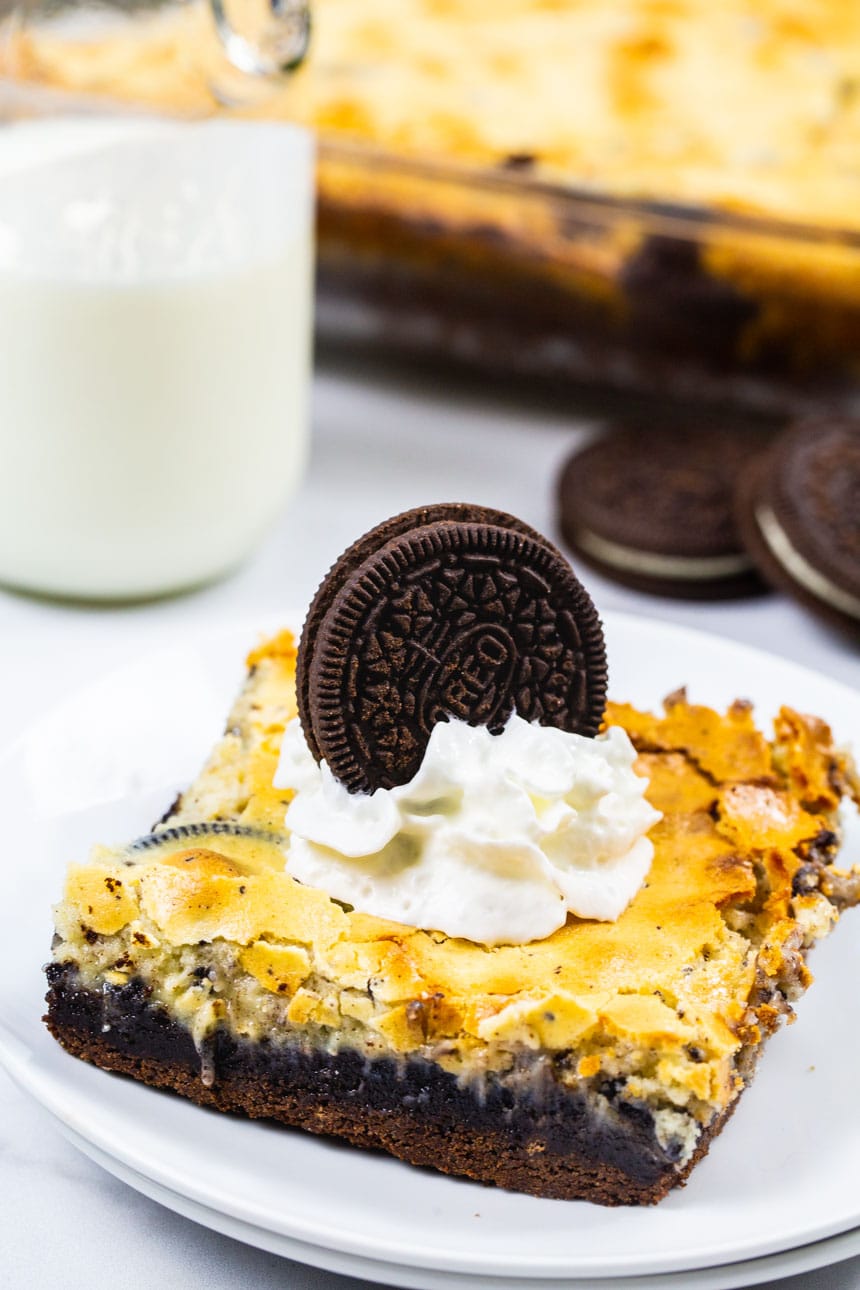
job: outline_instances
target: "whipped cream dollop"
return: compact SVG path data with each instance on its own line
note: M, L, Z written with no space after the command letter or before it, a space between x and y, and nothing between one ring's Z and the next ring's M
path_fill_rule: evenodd
M456 720L438 723L432 731L421 766L409 784L368 794L352 794L309 751L298 719L286 728L274 786L296 792L285 814L289 833L287 872L362 912L490 945L528 942L551 934L572 913L586 919L615 920L641 887L654 855L647 831L661 817L643 797L649 781L634 772L636 753L625 731L615 726L593 739L530 723L514 714L500 734Z

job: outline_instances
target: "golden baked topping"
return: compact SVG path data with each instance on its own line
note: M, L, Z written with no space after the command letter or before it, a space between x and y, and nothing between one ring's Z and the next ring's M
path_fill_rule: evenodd
M860 8L843 0L823 0L807 11L788 0L760 0L753 9L742 0L705 5L697 0L596 0L579 4L540 0L315 0L311 57L293 80L258 111L306 120L328 136L357 140L423 159L432 156L506 167L626 196L658 197L856 227L860 208ZM58 34L31 33L16 51L19 74L71 89L84 89L195 113L219 107L210 87L224 78L223 60L203 6L176 6L160 17L138 22L135 42L127 36L72 42Z

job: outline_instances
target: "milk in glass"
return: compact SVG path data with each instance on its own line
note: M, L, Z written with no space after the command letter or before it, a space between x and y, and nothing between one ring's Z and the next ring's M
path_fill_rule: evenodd
M72 597L125 598L165 593L215 577L233 567L261 537L299 481L306 454L311 320L312 160L310 139L300 130L280 125L55 119L0 129L0 581L31 590Z

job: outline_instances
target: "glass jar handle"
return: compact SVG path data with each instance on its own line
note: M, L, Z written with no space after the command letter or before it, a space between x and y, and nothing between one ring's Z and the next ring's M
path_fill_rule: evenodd
M271 76L290 72L297 68L304 59L309 45L311 26L310 4L305 0L265 0L267 17L257 38L253 40L237 31L229 17L225 0L209 0L218 35L230 63L240 71L256 76Z

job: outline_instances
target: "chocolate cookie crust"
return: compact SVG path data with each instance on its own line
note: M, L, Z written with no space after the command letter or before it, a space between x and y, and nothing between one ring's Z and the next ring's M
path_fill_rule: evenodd
M648 1108L623 1102L607 1087L605 1110L599 1114L581 1093L569 1091L549 1078L529 1092L490 1076L481 1090L472 1090L431 1062L413 1058L399 1062L384 1058L367 1060L360 1053L248 1042L219 1029L208 1043L202 1060L189 1032L150 1002L140 981L98 992L82 988L72 967L56 964L49 968L47 1028L70 1053L97 1066L182 1095L201 1106L273 1120L314 1133L335 1136L362 1148L379 1148L404 1161L547 1199L583 1199L609 1206L654 1204L685 1180L733 1110L735 1102L702 1135L692 1159L680 1169L657 1140Z
M686 598L715 598L760 592L765 588L740 538L734 510L735 483L767 445L767 437L751 429L650 430L644 427L620 427L570 455L563 468L558 487L559 525L566 544L608 577L640 590Z
M413 529L384 545L343 582L318 630L309 667L308 696L317 745L335 775L352 791L370 792L408 782L417 770L434 724L452 717L500 731L514 710L526 719L591 736L598 732L605 704L607 669L601 624L594 605L562 556L551 545L513 529L488 524L445 522Z

